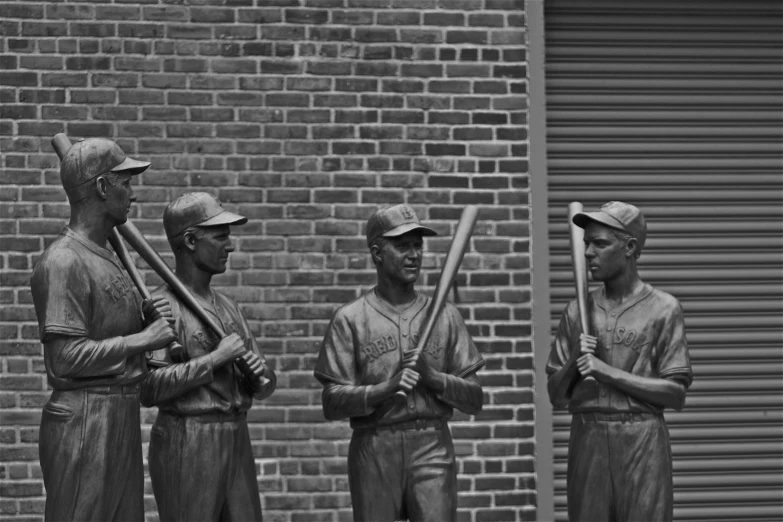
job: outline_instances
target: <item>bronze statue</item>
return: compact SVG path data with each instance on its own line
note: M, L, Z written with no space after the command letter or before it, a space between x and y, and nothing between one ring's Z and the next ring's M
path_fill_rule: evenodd
M176 338L169 324L173 321L169 304L161 298L146 301L142 304L114 252L107 249L107 238L114 227L125 222L131 203L135 202L130 178L145 171L150 164L127 157L117 144L107 139L92 138L80 141L69 148L62 159L60 174L71 208L70 221L61 234L45 251L34 267L31 285L48 380L53 392L42 413L39 441L39 454L46 493L45 520L83 520L100 521L144 519L143 490L144 486L139 409L139 383L147 373L144 353L165 346Z
M574 299L565 309L552 345L547 367L549 400L557 407L567 406L573 415L569 447L567 479L568 514L570 522L622 520L671 521L673 516L673 497L671 451L668 431L662 413L665 408L682 409L692 376L681 305L674 297L643 282L637 271L637 260L643 249L647 233L645 218L636 206L616 201L604 204L598 211L577 213L573 217L573 223L584 229L585 256L592 278L604 284L587 295L587 325L594 336L588 335L580 324L578 303ZM597 384L584 383L587 377L593 377Z
M255 338L237 304L233 299L211 287L212 276L225 272L228 258L234 249L230 236L230 226L246 224L247 218L225 210L214 197L206 193L188 193L168 205L163 218L165 231L175 256L177 277L229 335L220 340L166 284L152 293L171 302L178 339L185 353L172 353L168 347L155 352L149 362L151 371L142 384L141 401L145 406L158 406L159 412L151 432L149 451L149 471L161 521L262 521L255 466L246 419L252 401L265 399L275 391L276 376L262 358ZM240 362L245 370L240 373L235 362Z
M457 491L455 454L447 422L455 407L468 414L478 413L483 405L482 389L476 373L484 364L456 307L447 303L432 332L429 342L413 368L405 368L406 361L414 360L414 350L431 299L416 292L415 287L422 261L423 236L436 235L435 231L421 224L414 211L407 205L396 205L376 212L367 223L366 236L378 283L372 290L337 310L324 337L314 374L324 386L322 397L325 418L332 420L349 418L353 432L348 455L348 470L353 512L355 521L389 522L406 518L413 521L456 521ZM401 390L407 393L407 400L397 401L393 395Z

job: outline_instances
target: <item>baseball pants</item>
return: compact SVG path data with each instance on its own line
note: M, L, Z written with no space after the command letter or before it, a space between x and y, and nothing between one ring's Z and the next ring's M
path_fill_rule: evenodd
M391 522L406 518L413 522L448 522L456 520L457 502L457 484L455 455L450 431L445 421L430 421L426 429L415 429L414 422L382 428L354 429L349 448L348 463L349 483L355 522Z
M671 452L668 430L662 415L649 413L573 413L568 455L567 492L569 522L658 522L671 521L673 517L673 494Z
M144 487L138 385L127 386L109 386L67 391L54 391L43 409L39 437L39 453L46 493L45 521L144 521L143 491Z
M238 521L262 521L262 515L256 475L256 468L249 437L245 413L237 414L210 414L182 417L159 412L151 432L149 451L149 471L161 522L178 521L184 522L209 521L231 522Z

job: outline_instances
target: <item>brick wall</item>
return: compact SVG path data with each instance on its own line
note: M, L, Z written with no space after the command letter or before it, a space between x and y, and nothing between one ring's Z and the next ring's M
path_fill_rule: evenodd
M460 463L460 519L468 521L534 520L535 504L531 331L525 19L523 0L116 0L112 2L0 2L0 151L0 232L2 268L0 370L0 512L4 520L41 520L44 492L37 456L37 434L41 408L48 396L28 281L34 262L63 226L70 214L49 139L62 131L72 139L94 136L113 137L128 154L153 161L152 169L140 177L131 218L170 261L160 219L166 203L186 191L207 190L251 220L238 234L229 271L214 282L239 301L281 381L275 395L252 410L249 421L267 521L351 520L345 461L350 430L345 422L325 423L320 408L320 386L311 376L319 341L334 309L373 284L374 278L362 234L364 221L377 206L406 201L441 233L450 234L465 203L481 205L479 224L460 276L459 305L488 365L481 373L486 398L484 411L475 418L457 414L452 426ZM447 236L426 242L425 290L431 290L449 240ZM158 519L148 483L148 519ZM143 412L145 440L155 411ZM150 286L160 282L149 270L144 272Z

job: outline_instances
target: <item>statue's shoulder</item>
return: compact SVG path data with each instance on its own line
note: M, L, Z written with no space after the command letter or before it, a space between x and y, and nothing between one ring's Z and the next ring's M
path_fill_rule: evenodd
M680 302L676 297L669 293L653 287L650 293L650 296L653 301L655 308L660 311L670 314L675 314L682 313L682 307Z
M352 300L339 306L335 311L333 315L333 320L340 320L350 322L366 315L369 308L371 311L372 307L369 302L370 295L369 291Z
M34 268L34 272L38 272L42 271L49 272L53 271L56 272L77 268L83 263L82 247L78 242L64 235L60 235L52 244L47 247L38 260Z

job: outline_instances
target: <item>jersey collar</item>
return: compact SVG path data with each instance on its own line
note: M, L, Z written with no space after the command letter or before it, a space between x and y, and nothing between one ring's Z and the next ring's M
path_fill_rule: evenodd
M74 240L91 252L117 265L117 267L121 267L119 260L114 252L105 248L99 246L74 230L67 226L65 226L62 233L65 236Z
M603 285L595 295L595 304L606 311L610 310L615 311L618 315L621 314L644 299L652 293L653 287L649 283L645 283L639 292L624 303L614 308L611 305L607 300L605 294L605 289Z
M377 287L375 287L366 294L367 302L377 311L382 315L396 324L399 324L399 320L402 315L410 317L415 317L425 306L428 298L417 292L417 298L404 310L400 310L393 306L377 294Z

